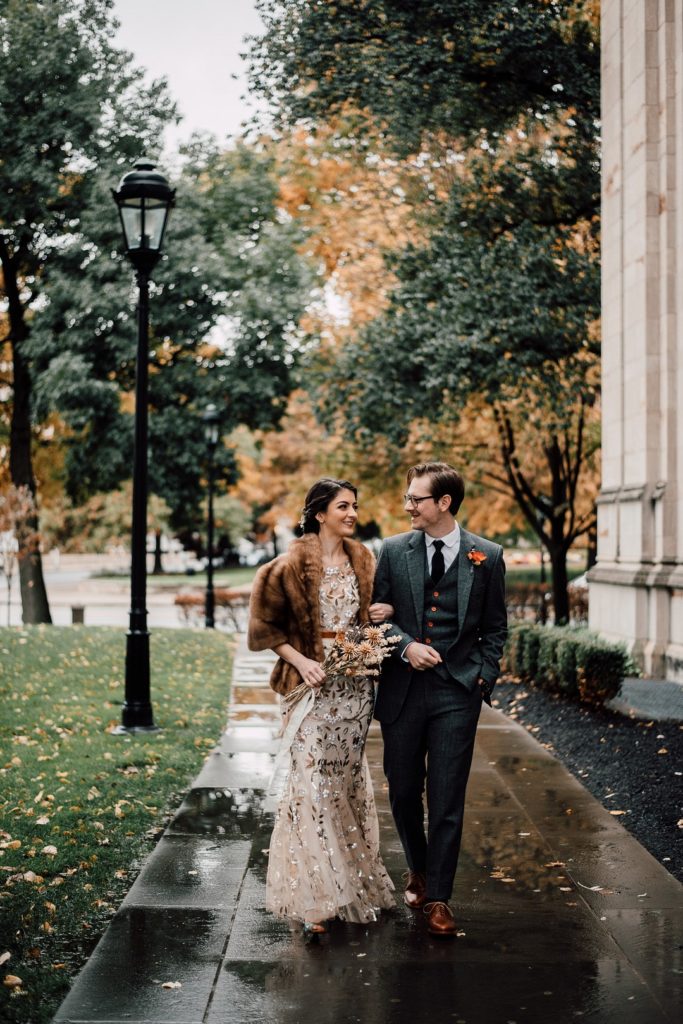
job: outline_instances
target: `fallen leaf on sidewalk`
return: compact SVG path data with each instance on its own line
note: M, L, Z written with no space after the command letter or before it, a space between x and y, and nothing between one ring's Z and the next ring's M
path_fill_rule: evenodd
M162 983L161 987L164 989L178 989L182 987L181 983L177 981L169 981Z
M619 816L628 813L627 811L621 810L610 810L609 813L613 816Z

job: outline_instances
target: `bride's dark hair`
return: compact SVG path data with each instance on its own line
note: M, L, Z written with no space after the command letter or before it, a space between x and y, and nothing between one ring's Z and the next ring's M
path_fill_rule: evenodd
M324 477L317 481L308 491L299 525L302 534L313 533L319 533L320 524L316 518L317 514L326 510L330 503L340 491L346 489L352 491L357 498L357 488L348 481Z

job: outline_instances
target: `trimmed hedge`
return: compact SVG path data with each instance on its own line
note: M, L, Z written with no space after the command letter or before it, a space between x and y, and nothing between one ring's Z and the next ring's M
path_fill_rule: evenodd
M599 705L617 695L623 678L628 675L638 675L638 671L631 657L623 646L606 641L585 629L545 626L527 623L518 623L511 626L505 652L505 668L511 675L554 692L562 692L585 703Z

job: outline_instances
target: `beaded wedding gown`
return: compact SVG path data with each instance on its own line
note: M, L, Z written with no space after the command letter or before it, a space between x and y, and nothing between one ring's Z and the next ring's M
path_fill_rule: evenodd
M346 921L364 923L376 920L379 909L394 907L393 886L379 854L379 826L364 748L374 704L373 679L359 676L333 679L325 683L295 735L290 750L290 771L277 812L270 844L265 908L273 914L305 922L318 922L337 917ZM356 622L359 608L358 582L349 563L343 567L325 569L320 587L321 630L338 631ZM326 650L333 640L323 640Z

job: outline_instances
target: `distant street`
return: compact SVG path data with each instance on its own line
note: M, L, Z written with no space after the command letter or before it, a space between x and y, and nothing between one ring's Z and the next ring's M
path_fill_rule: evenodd
M59 555L51 551L43 560L44 573L53 623L60 626L71 625L74 618L73 608L83 608L85 625L111 626L127 628L130 599L129 578L125 574L129 565L129 556L126 552L101 555ZM158 578L149 575L148 580L148 618L150 628L167 627L178 627L184 624L174 604L177 588L161 586ZM21 625L21 607L17 575L13 582L10 618L10 625ZM187 585L202 587L205 577L201 574L187 575ZM6 591L0 606L0 625L7 625ZM170 555L165 559L168 569L182 571L181 564ZM122 574L99 578L102 573ZM153 564L149 557L149 570Z

